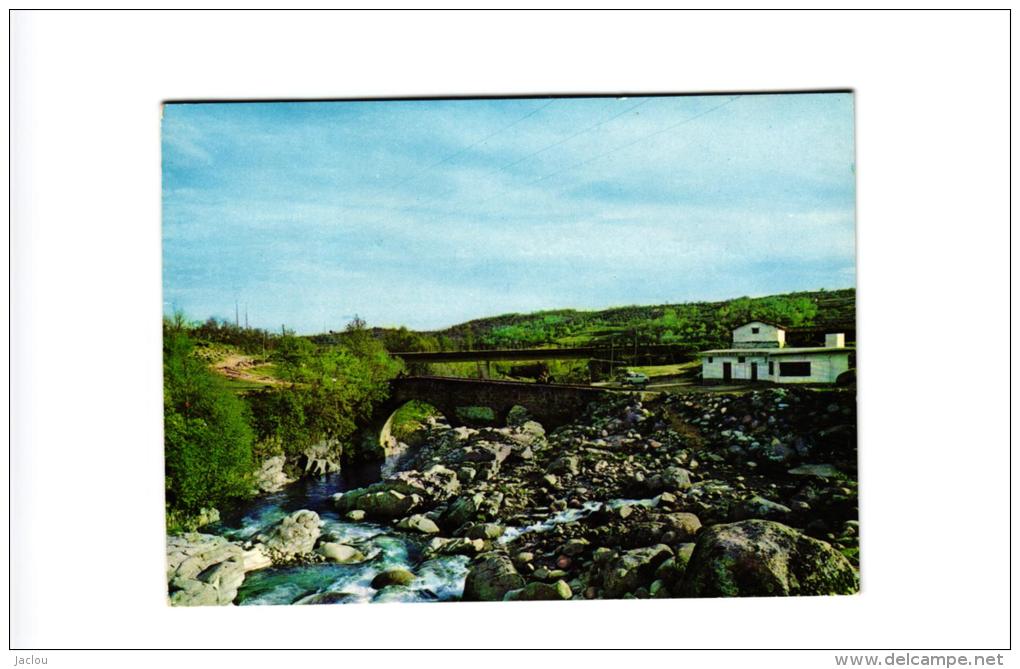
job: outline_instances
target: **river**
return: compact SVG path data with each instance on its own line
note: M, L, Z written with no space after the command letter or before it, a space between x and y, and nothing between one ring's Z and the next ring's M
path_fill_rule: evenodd
M381 465L345 468L342 472L319 478L301 479L278 492L260 496L224 513L221 521L202 530L238 542L249 540L297 510L308 509L318 513L322 521L321 533L331 541L354 546L369 558L362 563L346 565L330 562L271 567L248 573L234 601L239 605L260 605L377 602L437 602L460 600L471 559L461 555L425 559L425 548L431 537L397 530L391 526L366 521L354 522L342 518L333 507L333 497L336 493L364 486L399 471L405 457L396 455ZM525 533L548 531L559 524L573 522L598 510L604 504L590 501L580 508L565 510L523 527L508 527L497 543L506 546ZM379 572L401 567L415 574L415 580L407 586L391 586L377 590L370 585ZM613 500L605 504L611 507L627 504L654 505L657 500Z

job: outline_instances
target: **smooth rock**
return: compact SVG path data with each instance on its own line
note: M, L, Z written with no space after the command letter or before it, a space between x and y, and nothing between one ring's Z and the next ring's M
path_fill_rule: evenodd
M312 551L321 533L321 520L316 512L304 509L291 514L272 527L267 533L257 535L256 540L265 545L266 551L271 555L275 553L287 556L306 554Z
M420 514L416 514L400 520L396 526L401 529L415 531L425 534L435 534L441 532L438 526L432 519Z
M341 564L352 564L366 561L366 556L358 549L348 545L338 543L328 542L320 545L316 550L317 553L334 562Z
M395 585L406 586L414 581L415 575L407 569L399 568L394 568L379 573L373 579L371 583L371 587L377 589Z

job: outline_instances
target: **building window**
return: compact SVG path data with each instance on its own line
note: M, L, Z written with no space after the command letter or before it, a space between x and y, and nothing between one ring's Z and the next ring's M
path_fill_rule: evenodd
M754 328L751 328L751 333L754 334L758 334L760 329L761 328L756 327L752 327Z
M769 361L768 364L768 373L770 376L774 375L774 365L773 361Z
M713 362L713 358L714 357L710 356L707 359L708 364Z
M745 357L743 356L738 356L738 363L744 363L745 361Z
M779 377L807 377L811 376L811 362L779 362Z

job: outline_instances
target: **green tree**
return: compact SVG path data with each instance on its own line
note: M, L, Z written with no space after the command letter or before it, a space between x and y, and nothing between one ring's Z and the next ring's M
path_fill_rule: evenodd
M287 381L298 382L304 375L304 369L315 353L315 346L306 339L289 334L286 334L277 338L271 358L276 364L282 375Z
M202 361L192 355L194 343L181 323L170 321L164 327L164 429L166 501L168 511L194 515L201 507L219 505L231 499L247 496L251 491L251 476L254 469L252 454L254 437L244 403L227 390Z
M388 382L402 370L402 362L389 356L382 343L374 338L361 321L356 321L343 333L339 344L316 349L308 342L278 346L276 351L298 351L287 362L288 378L293 384L288 387L269 387L248 395L258 439L263 440L279 440L286 453L294 454L321 440L345 440L352 436L358 424L370 416L375 404L385 399L388 392Z

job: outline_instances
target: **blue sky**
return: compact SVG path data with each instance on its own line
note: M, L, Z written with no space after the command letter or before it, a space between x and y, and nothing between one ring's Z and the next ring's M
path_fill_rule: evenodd
M484 316L564 307L581 308L723 299L811 289L851 287L855 281L853 101L850 93L687 97L203 104L167 104L162 115L164 310L183 309L190 318L233 317L235 300L253 325L277 330L283 324L304 334L340 328L356 313L372 324L433 329Z

